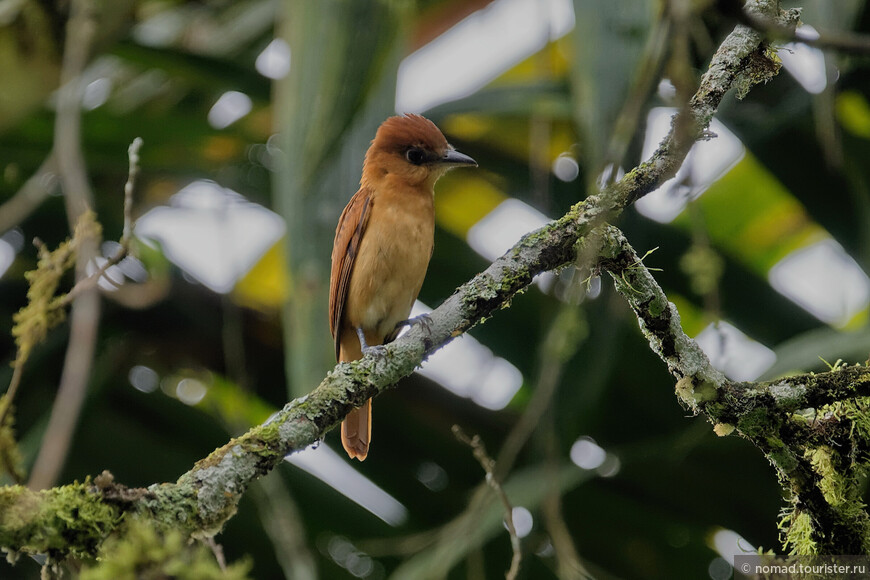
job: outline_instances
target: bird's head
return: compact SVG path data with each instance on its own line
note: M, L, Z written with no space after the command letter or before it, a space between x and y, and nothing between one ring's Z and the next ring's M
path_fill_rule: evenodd
M389 118L381 124L372 143L367 152L363 172L363 182L372 186L390 174L414 186L434 186L435 181L451 168L463 166L477 166L476 162L470 157L459 152L449 145L443 134L433 122L419 115L408 114Z

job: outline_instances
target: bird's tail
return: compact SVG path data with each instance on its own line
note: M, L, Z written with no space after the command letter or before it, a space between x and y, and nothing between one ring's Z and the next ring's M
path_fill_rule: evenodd
M341 438L342 444L345 450L352 459L355 458L361 461L366 458L371 440L371 422L372 400L368 399L362 407L355 409L348 414L342 423L341 428Z

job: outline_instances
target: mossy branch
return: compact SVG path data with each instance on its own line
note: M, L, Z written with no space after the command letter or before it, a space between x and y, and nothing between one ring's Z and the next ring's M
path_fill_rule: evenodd
M870 451L870 368L864 365L832 367L830 372L796 375L770 382L742 383L729 381L713 367L699 346L682 331L677 311L619 230L608 225L600 230L602 248L599 266L610 274L619 293L624 297L635 314L652 350L664 361L677 381L676 393L681 402L696 415L704 415L714 426L714 430L720 437L735 432L757 445L775 468L791 504L783 513L783 546L796 554L862 554L870 552L870 520L862 500L862 483Z
M0 544L10 550L30 553L51 551L58 555L95 553L89 538L106 535L124 513L145 516L157 523L196 536L214 535L235 511L239 500L252 481L270 471L288 455L322 439L350 410L387 389L412 372L430 354L508 304L513 296L527 287L537 274L571 265L579 256L587 262L598 252L578 253L578 243L598 226L618 216L628 206L674 176L693 143L702 137L724 94L736 86L767 78L752 72L759 59L768 58L760 34L738 25L716 52L694 98L674 119L672 130L651 158L613 185L579 203L558 220L523 237L512 249L460 288L432 313L429 333L417 326L386 348L383 358L366 357L359 361L338 364L312 393L289 403L268 423L254 428L211 453L173 483L153 485L144 490L129 490L113 483L104 485L76 484L34 494L20 487L0 488L0 507L13 505L20 501L32 506L50 505L58 513L68 513L67 503L89 506L76 518L56 518L52 527L38 525L49 513L40 509L10 511L0 508ZM796 13L778 11L777 4L758 0L749 3L765 10L765 15L785 22L796 19ZM699 368L698 374L717 385L720 379L714 372ZM678 349L673 369L681 369L686 362ZM59 496L67 499L61 505L54 504Z
M24 274L29 286L27 294L27 304L13 316L13 324L12 332L17 348L16 357L13 363L13 374L8 389L0 398L0 429L8 429L11 438L11 428L8 419L15 395L20 385L23 369L34 347L43 342L49 330L62 323L66 316L66 307L65 295L57 295L58 288L65 274L75 266L78 253L81 246L94 240L101 234L101 227L92 211L83 213L76 224L72 238L61 243L55 250L51 251L37 239L35 242L38 248L38 259L37 268ZM6 446L0 441L0 454ZM10 474L15 475L15 469L9 468Z
M870 36L843 30L835 31L810 32L798 29L794 26L786 26L781 23L771 20L744 8L739 0L720 0L719 7L725 13L736 18L740 22L763 33L771 40L781 42L796 42L822 49L835 50L842 53L849 53L857 55L865 55L870 54Z

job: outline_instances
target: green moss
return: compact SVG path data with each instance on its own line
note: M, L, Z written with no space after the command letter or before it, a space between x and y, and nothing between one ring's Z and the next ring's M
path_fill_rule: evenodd
M736 97L741 100L747 95L752 86L759 84L763 84L769 81L777 75L782 65L781 60L772 49L764 45L756 51L750 54L745 64L741 67L740 72L735 79L735 83Z
M24 274L29 286L27 294L28 304L12 316L15 324L11 330L18 349L14 366L24 365L34 347L45 339L48 331L65 319L65 304L62 296L57 296L57 289L66 271L74 267L79 248L88 240L98 239L102 229L93 212L89 211L81 215L76 225L73 237L60 244L55 250L50 251L44 246L39 246L39 257L36 269Z
M818 546L813 537L813 524L812 519L808 513L792 508L783 511L783 516L778 525L784 550L791 555L812 555L818 553Z
M742 415L738 422L738 429L745 435L751 439L760 438L763 434L771 432L773 430L770 419L768 409L761 407L757 407Z
M193 542L178 530L163 531L134 517L122 530L104 543L96 563L85 567L79 576L80 580L128 580L172 578L178 580L242 580L248 578L250 563L246 561L230 564L225 571L221 570L212 552L201 543Z
M816 414L814 409L812 410L807 409L803 410L800 410L790 415L789 418L792 422L799 425L806 426L810 425L814 419Z
M841 538L831 538L832 528L815 520L819 515L804 506L799 510L796 505L784 512L780 526L784 548L792 554L813 554L830 549L828 543L834 540L839 542L845 537L857 539L865 552L870 550L870 522L863 499L865 484L867 458L865 452L870 434L870 417L867 411L867 399L841 401L815 409L788 414L789 421L802 427L814 434L810 439L797 438L786 443L770 433L780 433L775 427L764 436L764 414L759 410L749 414L752 420L747 422L747 428L763 436L767 455L778 468L781 482L787 493L808 493L806 486L814 486L831 509L835 521L840 522L836 532ZM792 479L800 456L809 463L813 477ZM806 384L808 389L821 388L810 378ZM778 404L788 397L784 390L777 398ZM831 444L814 443L820 435ZM825 380L833 376L833 372L826 374ZM784 432L794 433L790 428Z
M735 429L734 425L726 423L716 423L714 426L714 433L720 437L724 437L729 435L734 432Z
M12 477L14 481L20 482L25 479L25 475L22 465L22 458L15 437L14 423L15 419L14 408L9 401L7 392L0 396L0 417L4 417L0 426L0 475L5 471ZM9 408L7 411L7 404Z
M709 403L704 406L704 412L714 424L721 422L721 418L730 410L726 404L717 401Z
M841 420L846 420L850 422L850 438L866 443L870 443L870 412L868 412L868 405L870 402L865 396L854 400L837 402L825 407L824 410L832 413L832 415Z
M859 365L855 365L856 368L862 371L857 374L857 376L852 376L850 381L846 385L850 390L855 391L866 387L868 382L870 384L870 369L865 364L864 368Z
M39 492L35 492L21 486L0 487L0 546L29 554L44 553L55 559L59 559L69 555L79 558L93 557L99 545L110 531L114 529L120 518L120 510L103 502L99 494L90 491L90 482L86 481Z
M675 389L676 394L685 405L694 412L697 413L700 405L704 404L704 411L708 418L715 420L715 415L710 412L711 404L719 399L719 392L714 384L707 382L701 382L696 385L691 377L684 377L677 382Z
M650 179L650 175L656 174L656 163L661 160L662 153L657 149L653 157L642 163L630 171L610 189L614 194L613 196L621 203L632 195L638 187L638 184L642 184Z
M488 275L482 275L475 278L465 286L466 292L462 299L462 306L474 317L485 316L488 312L496 307L505 308L509 307L513 296L524 291L525 287L530 283L532 276L527 266L520 266L514 271L504 270L500 279L494 279Z
M763 439L768 449L766 453L769 459L779 470L786 477L797 468L797 460L789 449L780 438L772 436L768 436Z
M149 489L151 495L143 498L137 503L137 507L141 513L149 515L154 518L157 525L172 528L180 525L189 530L196 528L195 516L198 512L195 492L192 487L173 484L152 485Z
M236 439L231 439L230 442L215 450L203 459L197 461L194 465L194 470L201 470L216 466L223 460L226 450L230 448L236 444Z
M714 401L718 400L719 396L719 392L715 384L706 381L701 383L694 388L694 399L699 403Z
M261 425L250 431L245 437L240 439L239 442L245 451L253 453L265 458L273 458L284 455L281 451L280 424L277 420L269 423Z
M276 422L270 422L259 426L253 431L259 439L266 443L277 443L279 440L279 424Z
M649 303L648 307L648 311L652 316L657 318L661 316L668 308L668 302L664 298L656 297Z
M834 464L833 453L831 449L825 445L814 450L808 450L806 453L814 470L821 478L819 485L827 503L835 507L840 507L847 501L849 494L848 490L849 484L845 477L838 472Z
M522 237L512 250L512 257L516 258L521 254L524 249L531 248L537 248L544 244L546 244L562 220L560 218L559 222L552 223L540 229L527 234Z

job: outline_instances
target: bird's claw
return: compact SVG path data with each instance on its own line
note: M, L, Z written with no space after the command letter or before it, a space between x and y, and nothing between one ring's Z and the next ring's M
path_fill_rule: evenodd
M433 320L429 313L424 313L417 316L401 321L396 324L396 328L398 329L404 326L408 326L409 327L418 324L423 328L427 335L431 335Z
M356 332L360 342L361 352L364 355L371 355L377 358L383 358L386 353L386 345L368 345L366 341L364 331L360 328L355 328Z
M365 355L370 355L377 358L383 358L386 354L386 345L371 345L373 346L366 345L361 348L362 354Z

